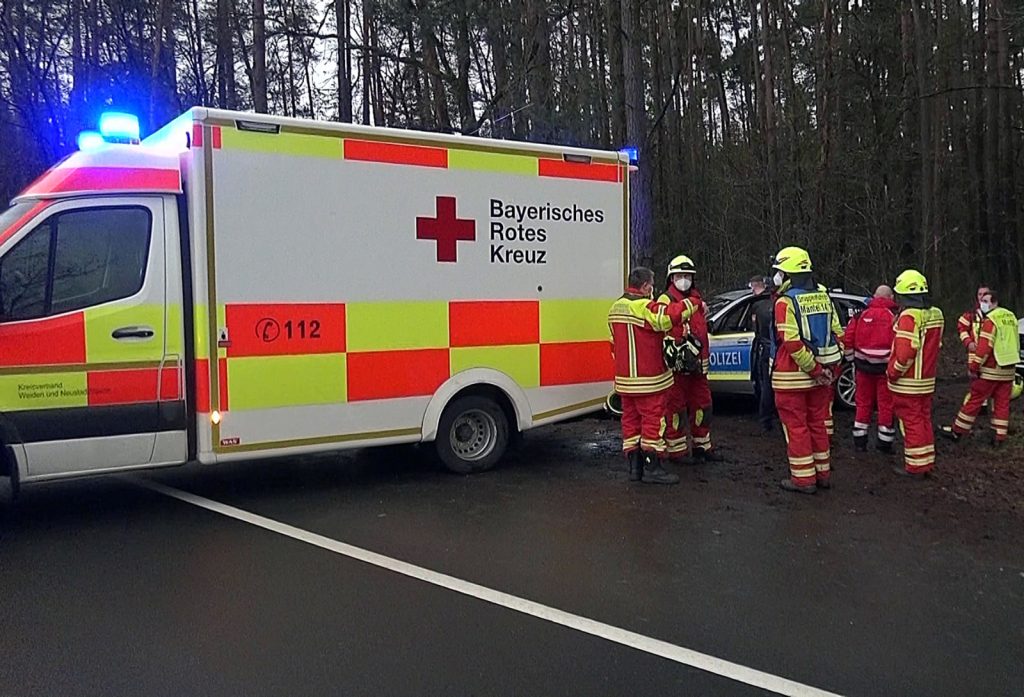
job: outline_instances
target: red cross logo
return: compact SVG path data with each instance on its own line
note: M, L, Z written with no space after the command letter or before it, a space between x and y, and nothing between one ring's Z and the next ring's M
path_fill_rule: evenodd
M436 217L432 218L422 217L416 217L416 238L422 240L431 240L437 242L436 253L437 262L457 262L457 241L475 241L475 221L471 219L457 219L456 214L456 199L452 197L438 196L436 200Z

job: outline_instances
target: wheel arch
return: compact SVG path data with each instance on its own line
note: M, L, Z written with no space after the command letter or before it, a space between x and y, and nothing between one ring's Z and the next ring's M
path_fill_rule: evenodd
M525 391L518 383L505 373L493 369L475 368L457 374L440 386L431 399L423 416L421 441L427 442L435 440L441 417L446 407L456 398L468 395L478 395L491 397L501 407L507 418L510 428L515 431L527 430L532 424L532 414Z

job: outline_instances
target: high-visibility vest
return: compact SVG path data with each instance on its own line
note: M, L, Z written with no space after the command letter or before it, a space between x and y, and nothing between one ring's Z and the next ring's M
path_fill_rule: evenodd
M832 328L832 316L836 312L829 294L820 288L814 291L803 289L791 288L784 294L793 301L794 311L801 338L810 349L818 362L824 365L833 365L842 361L842 352Z
M996 363L1001 367L1011 367L1020 362L1020 344L1018 324L1017 319L1011 311L1001 306L990 311L987 316L994 324L995 332L993 347L993 352Z

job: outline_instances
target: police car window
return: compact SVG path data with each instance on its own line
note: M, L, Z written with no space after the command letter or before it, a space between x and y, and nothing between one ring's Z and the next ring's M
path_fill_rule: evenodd
M30 233L0 261L0 318L7 321L31 319L72 311L128 297L138 292L143 284L150 239L151 217L148 209L140 207L112 207L71 211L53 216Z
M747 331L747 316L749 312L751 304L750 302L742 302L729 311L723 318L717 330L720 333L742 332Z
M844 298L835 298L834 296L833 301L837 308L837 312L839 316L842 325L845 326L856 312L863 308L863 304Z

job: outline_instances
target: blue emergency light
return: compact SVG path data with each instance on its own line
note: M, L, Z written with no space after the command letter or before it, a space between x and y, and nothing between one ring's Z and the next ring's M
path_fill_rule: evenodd
M80 133L77 139L77 145L80 151L90 151L100 148L105 142L103 136L97 131L88 130Z
M620 152L628 156L630 165L637 165L639 158L639 151L637 147L633 146L629 146L621 149Z
M140 129L138 117L131 114L120 112L104 112L99 118L99 131L103 139L109 142L134 143L138 142L140 138Z

